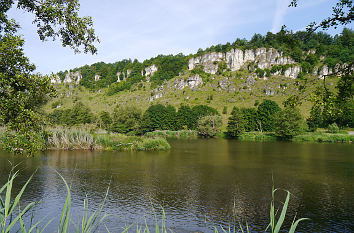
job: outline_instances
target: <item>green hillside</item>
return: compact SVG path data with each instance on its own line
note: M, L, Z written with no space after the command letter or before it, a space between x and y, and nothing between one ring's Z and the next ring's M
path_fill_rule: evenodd
M182 54L174 55L162 55L140 62L136 60L125 60L109 64L101 62L58 73L56 77L58 83L54 85L59 95L45 105L44 110L47 114L72 108L77 102L87 106L97 117L103 110L112 113L116 106L134 106L144 111L153 104L171 105L177 108L183 105L207 105L216 109L223 115L224 129L228 116L234 106L241 107L255 107L265 99L273 100L281 106L286 99L294 95L299 95L303 101L300 107L303 116L308 117L312 104L311 96L317 88L325 83L327 88L333 91L339 79L336 70L340 67L350 66L354 59L353 45L354 37L354 30L346 29L339 35L333 37L323 32L309 34L305 32L292 33L284 29L275 34L269 32L264 36L255 34L251 40L239 39L232 43L213 46L204 50L200 49L197 53L186 56ZM228 54L242 51L246 58L247 50L260 57L250 62L244 62L242 66L236 70L231 68L231 63L226 59ZM197 59L196 65L191 66L192 59ZM268 57L269 53L278 56L274 58ZM157 68L153 72L149 72L152 66ZM209 56L210 60L198 63ZM262 50L265 55L257 55ZM211 58L216 55L224 58ZM286 59L283 63L277 59ZM66 81L69 76L71 82Z

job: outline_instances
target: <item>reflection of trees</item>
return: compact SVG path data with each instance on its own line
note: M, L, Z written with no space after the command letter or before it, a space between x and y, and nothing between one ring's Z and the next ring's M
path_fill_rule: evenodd
M351 182L353 175L350 169L352 162L343 167L342 163L349 161L345 156L351 148L344 145L325 145L278 143L249 143L222 140L172 141L173 149L169 152L134 153L124 152L94 152L76 151L48 152L49 156L28 159L23 165L26 169L24 176L29 176L37 167L41 166L31 186L31 192L36 193L38 189L41 197L64 200L66 194L63 183L50 167L59 171L72 186L73 204L74 208L81 207L83 198L88 195L91 208L95 208L102 200L106 189L111 181L111 188L106 208L107 212L120 215L131 221L151 211L151 204L164 206L167 216L167 220L171 219L173 225L189 227L187 223L196 225L204 223L204 215L208 221L220 224L232 219L234 213L240 218L258 226L257 230L262 230L267 226L273 174L276 187L289 190L292 194L289 209L289 216L309 217L315 220L310 224L305 224L301 227L323 224L330 217L341 222L352 217L350 208L354 208L350 193L354 188ZM4 163L0 163L0 173L2 178L7 168ZM280 192L276 200L283 200L286 196ZM293 219L287 218L288 223Z

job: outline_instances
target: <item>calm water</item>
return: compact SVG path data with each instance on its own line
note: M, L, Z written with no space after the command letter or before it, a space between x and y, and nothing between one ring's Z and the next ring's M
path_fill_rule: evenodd
M35 158L21 158L2 153L0 157L0 183L4 184L9 170L9 161L16 164L20 162L21 174L15 186L17 190L38 167L38 169L24 197L25 202L42 200L37 209L37 215L51 217L59 215L65 199L65 191L63 183L54 170L59 172L72 184L73 218L78 220L81 213L83 199L88 195L90 208L96 209L102 201L106 190L110 183L110 190L105 210L115 216L107 219L107 225L113 232L117 232L126 224L137 222L144 223L146 215L148 224L153 224L153 213L160 215L162 206L166 212L167 226L175 232L213 232L213 226L226 225L231 222L234 216L249 223L254 232L263 231L269 222L269 207L271 198L272 176L276 187L288 190L292 193L287 220L288 226L294 216L311 218L311 221L300 223L299 232L354 232L354 160L353 145L337 144L250 143L222 140L197 140L193 141L171 141L172 149L168 152L139 153L107 152L48 152ZM285 199L281 193L276 197L279 202ZM51 225L48 232L55 231L55 224Z

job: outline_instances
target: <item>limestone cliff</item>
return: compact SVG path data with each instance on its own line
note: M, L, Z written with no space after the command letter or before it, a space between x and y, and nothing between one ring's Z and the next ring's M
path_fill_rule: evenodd
M268 49L264 48L259 48L255 50L249 50L233 49L225 53L218 52L214 52L208 53L198 57L191 58L189 61L189 71L201 65L206 73L215 74L217 73L219 67L218 63L222 62L226 63L228 69L232 71L236 71L242 68L246 68L246 65L253 63L260 69L270 68L274 65L280 65L295 64L294 60L289 57L285 56L280 52L272 48ZM292 69L286 72L286 76L289 77L295 78L301 70L300 67L292 67Z

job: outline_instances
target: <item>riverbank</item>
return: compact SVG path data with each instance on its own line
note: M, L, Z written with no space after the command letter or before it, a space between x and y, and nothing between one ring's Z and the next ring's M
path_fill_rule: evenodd
M40 134L36 135L40 140L37 141L39 150L97 150L120 151L154 151L169 150L170 146L166 139L158 136L149 137L143 136L130 136L119 134L103 133L99 134L94 131L90 132L88 130L80 128L63 128L59 127L57 128L50 128L46 130L44 134ZM6 133L5 128L0 128L0 148L10 150L17 152L22 152L21 147L25 147L27 143L26 139L23 137L16 138L16 148L11 146L13 143Z
M325 131L321 131L317 132L307 132L287 140L293 142L321 143L352 143L354 140L354 135L350 134L345 131L340 131L340 133L329 133ZM233 139L241 141L250 142L266 142L283 141L285 140L278 137L273 133L271 132L245 132L241 134L237 137L233 138L228 137L226 133L225 132L217 134L216 138L226 138ZM150 138L157 137L161 137L167 139L192 139L203 138L199 136L197 131L193 130L170 131L166 130L158 130L160 131L149 132L144 135Z

